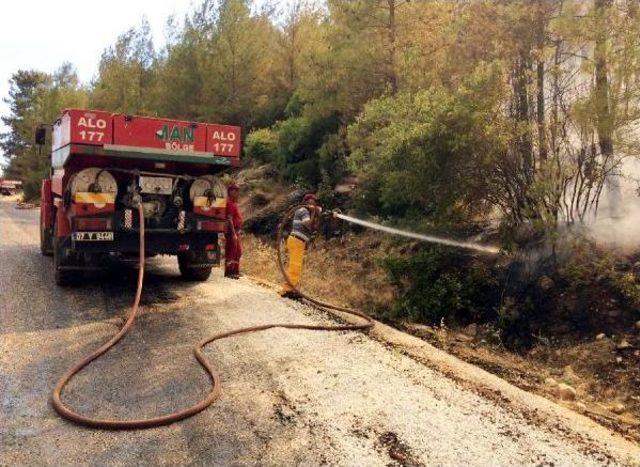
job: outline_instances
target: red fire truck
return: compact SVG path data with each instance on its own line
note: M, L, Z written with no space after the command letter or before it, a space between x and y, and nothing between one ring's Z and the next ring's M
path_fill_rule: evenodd
M218 236L226 230L226 189L219 176L222 171L240 166L240 127L134 116L100 111L67 109L54 124L52 133L51 176L42 182L40 218L41 228L41 250L44 255L54 255L55 282L60 286L76 283L86 271L100 268L104 261L113 256L134 256L139 249L138 234L140 222L145 222L145 250L148 255L162 254L177 255L180 272L187 280L206 280L220 260ZM44 144L47 130L40 128L36 134L36 143ZM145 215L139 219L138 207L141 203Z

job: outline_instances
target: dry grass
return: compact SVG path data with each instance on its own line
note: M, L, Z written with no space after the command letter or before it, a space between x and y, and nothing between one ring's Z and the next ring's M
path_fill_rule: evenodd
M379 241L372 236L348 236L343 239L318 240L310 247L305 258L305 264L301 287L306 293L322 300L341 305L357 308L369 313L389 306L394 298L393 288L389 285L385 272L376 264L376 260L383 252ZM277 265L275 242L261 239L247 234L243 241L243 273L270 283L281 284L283 280Z

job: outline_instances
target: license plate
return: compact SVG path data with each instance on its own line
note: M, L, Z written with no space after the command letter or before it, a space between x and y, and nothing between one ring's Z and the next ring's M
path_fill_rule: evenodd
M171 195L173 187L173 179L169 177L159 177L139 176L139 183L142 193L152 194Z
M114 232L73 232L72 235L72 241L114 241Z

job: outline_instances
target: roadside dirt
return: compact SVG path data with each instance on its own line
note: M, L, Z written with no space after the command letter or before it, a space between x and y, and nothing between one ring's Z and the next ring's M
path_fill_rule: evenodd
M523 355L510 352L494 340L493 329L473 326L454 330L405 322L395 324L401 329L419 337L437 347L503 378L518 387L541 395L587 416L635 441L640 441L640 354L637 350L640 343L638 336L609 336L578 343L567 343L553 346L542 344L536 346ZM576 398L564 399L557 394L558 384L567 384L576 390ZM631 344L633 348L622 350L617 348L622 338Z

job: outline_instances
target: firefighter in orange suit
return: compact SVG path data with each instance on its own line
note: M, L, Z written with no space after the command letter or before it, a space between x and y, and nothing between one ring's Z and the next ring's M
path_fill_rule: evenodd
M301 278L303 266L303 261L307 243L308 243L313 233L318 227L321 213L321 209L317 202L316 194L308 193L303 198L304 207L298 208L294 214L292 230L286 241L286 244L289 256L288 275L292 285L297 288ZM284 283L281 296L289 298L299 298L299 294L288 283Z
M228 196L226 209L228 221L225 233L225 277L234 279L238 279L240 275L239 265L242 252L241 243L241 231L243 224L243 219L238 206L239 187L235 184L230 184L227 189Z

